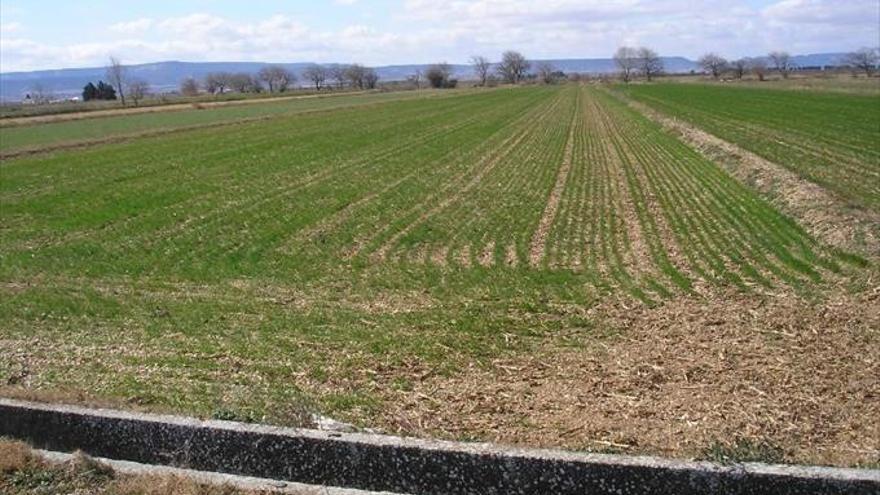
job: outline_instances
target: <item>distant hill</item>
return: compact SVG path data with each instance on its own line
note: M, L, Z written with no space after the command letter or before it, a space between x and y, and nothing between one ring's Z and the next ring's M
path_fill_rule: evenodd
M79 95L85 83L105 78L104 67L96 68L68 69L0 73L0 101L18 101L37 84L59 96L72 96ZM190 77L202 79L207 73L221 71L255 73L268 64L259 62L191 62L167 61L129 66L130 77L147 81L154 92L168 92L176 90L183 79ZM547 60L566 73L575 72L593 74L606 73L615 71L613 60L609 58L592 59L567 59ZM419 70L424 71L429 64L393 65L376 67L382 81L402 81ZM833 53L793 56L793 61L799 66L814 66L835 65L844 54ZM663 57L666 70L671 73L685 73L698 69L695 62L682 57ZM453 65L453 70L457 78L468 79L473 77L472 67L466 65ZM302 71L309 63L279 64L300 76Z

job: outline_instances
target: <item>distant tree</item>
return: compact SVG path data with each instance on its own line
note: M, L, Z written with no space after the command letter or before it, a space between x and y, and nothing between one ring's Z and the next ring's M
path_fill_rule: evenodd
M90 82L84 86L82 93L82 101L89 101L94 100L98 98L98 91L96 86L91 82Z
M234 77L233 74L226 72L214 72L206 74L204 82L204 86L207 91L212 94L221 94L227 91L227 89L231 89Z
M502 54L502 59L497 68L497 72L502 79L508 83L513 84L518 84L525 76L528 71L530 64L521 53L514 51L507 51Z
M262 89L260 81L254 76L245 72L240 72L238 73L229 74L228 79L229 88L233 91L240 93L259 93Z
M766 76L767 69L767 65L766 61L762 58L753 58L748 60L748 69L757 77L759 81L764 81Z
M114 88L111 84L108 84L103 81L99 81L96 87L97 91L97 99L106 100L116 100L117 98L116 92Z
M366 81L368 70L367 68L360 64L351 64L345 70L345 78L352 87L360 89L366 89Z
M545 61L540 62L536 63L535 70L537 77L542 83L547 84L552 84L556 81L557 71L555 67L552 63Z
M450 83L452 72L451 66L445 62L434 64L426 68L425 75L426 79L432 88L448 88Z
M50 103L54 99L54 95L52 91L47 88L40 83L36 83L31 86L28 94L33 102L37 104L45 104Z
M135 105L138 106L139 102L146 96L149 91L149 85L146 81L140 80L133 80L128 83L128 92Z
M336 84L337 89L343 89L345 85L347 79L346 72L346 67L337 65L329 69L329 76Z
M870 77L877 66L878 62L880 59L880 49L862 48L854 52L847 54L844 59L844 63L856 70L865 72L866 76Z
M199 85L197 81L193 77L188 77L183 80L180 85L180 93L185 96L197 96L199 92Z
M127 69L118 58L111 56L106 71L106 76L118 93L122 106L125 106L125 95L124 88L126 84L127 73Z
M422 73L420 70L416 70L412 75L407 78L408 81L415 86L416 90L421 88Z
M474 72L477 77L480 86L486 86L491 66L490 61L486 57L480 56L471 56L471 65L473 66Z
M790 55L784 51L773 51L768 56L777 72L781 74L784 79L787 79L792 68L791 59Z
M373 68L365 68L363 76L363 85L365 89L376 89L379 80L379 76L377 71Z
M749 62L746 58L741 58L730 62L730 67L734 77L738 79L742 79L746 72L749 68Z
M271 93L280 92L284 92L297 81L295 75L281 66L275 65L271 65L262 68L259 72L259 79L267 83L270 94Z
M328 77L328 70L320 65L314 64L307 67L303 72L303 77L314 85L316 91L320 91Z
M707 53L698 60L698 65L702 68L704 72L711 74L713 78L718 79L721 74L727 69L728 63L726 59L714 53Z
M638 50L632 47L622 46L615 53L613 58L620 74L621 79L627 84L632 78L639 65L638 56Z
M662 74L664 70L664 65L662 60L656 52L649 48L645 47L641 47L637 51L638 70L644 75L647 81L651 81L653 78Z

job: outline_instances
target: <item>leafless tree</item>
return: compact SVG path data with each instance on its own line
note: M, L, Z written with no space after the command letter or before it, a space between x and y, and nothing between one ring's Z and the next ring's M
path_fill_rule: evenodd
M243 72L238 73L229 74L227 82L230 89L233 91L240 93L255 93L260 91L260 83L250 74Z
M185 96L197 96L199 92L199 85L197 81L193 77L188 77L181 82L180 87L180 93Z
M379 80L379 76L377 71L373 68L365 68L363 78L363 84L365 89L375 89L377 86Z
M637 50L638 69L645 77L650 82L653 78L662 74L664 70L664 65L662 60L658 54L652 49L646 47L642 47Z
M530 66L529 62L526 59L521 53L514 51L507 51L502 55L502 59L497 68L499 75L507 82L511 84L518 84L526 74Z
M337 89L343 89L345 85L347 79L346 72L346 67L337 65L329 69L329 75L332 80L336 83Z
M36 104L45 104L49 103L54 99L54 95L52 91L48 89L40 83L35 83L30 87L28 95L29 95L32 102Z
M614 61L619 71L621 79L626 83L630 81L638 67L638 51L637 49L630 47L623 46L618 48L614 55Z
M422 73L420 70L416 70L412 75L407 78L407 79L410 83L414 85L417 90L420 89L421 82L422 78Z
M728 63L726 59L714 53L707 53L698 60L698 65L706 72L712 75L713 78L718 79L721 74L727 69Z
M748 59L748 67L751 72L757 77L759 81L764 81L766 76L767 69L767 65L766 61L762 58L755 58L751 59Z
M730 68L733 74L736 79L742 79L749 67L749 63L747 59L741 58L730 62Z
M232 89L235 77L233 74L226 72L213 72L205 75L204 86L207 91L212 94L221 94L227 91L227 89Z
M773 64L775 69L781 74L783 78L787 79L792 68L789 52L781 51L774 51L769 54L768 57Z
M307 67L302 73L303 77L312 83L317 91L321 90L328 76L328 70L320 65L314 64Z
M118 58L111 56L107 67L106 68L106 77L115 88L120 98L122 106L125 106L125 89L127 74L127 69Z
M280 92L284 92L297 81L295 75L283 67L276 65L271 65L262 68L258 74L259 79L267 83L270 93Z
M146 81L137 79L129 82L128 87L128 92L130 97L134 103L135 106L138 106L139 102L148 94L149 90L149 85Z
M535 69L538 79L545 84L554 84L556 77L556 70L555 66L551 63L546 61L542 61L537 63Z
M880 49L862 48L854 52L847 54L844 59L844 62L855 70L861 71L865 72L866 76L870 77L877 66L878 62L880 59Z
M362 65L358 64L351 64L345 70L345 78L353 88L364 89L365 83L366 68Z
M486 57L480 56L472 56L470 62L479 81L479 86L486 86L491 66L490 61Z

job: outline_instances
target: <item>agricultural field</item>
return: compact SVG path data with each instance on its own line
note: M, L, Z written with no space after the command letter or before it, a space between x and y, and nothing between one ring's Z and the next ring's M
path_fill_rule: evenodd
M64 114L34 118L8 119L0 121L0 156L21 154L52 148L60 148L116 140L144 135L177 131L201 127L222 125L237 122L262 119L305 112L325 111L359 105L367 105L412 98L438 97L438 93L426 92L394 92L350 95L342 94L318 97L282 98L227 102L213 102L197 104L122 110L119 115L112 115L98 118L94 113ZM143 113L129 114L126 113L142 109Z
M0 164L0 374L2 395L94 403L286 424L308 424L312 411L386 432L589 450L867 466L880 460L880 426L864 419L879 416L880 324L874 260L825 245L755 191L607 91L594 86L561 85L458 92L432 98L409 97L294 114L5 159ZM876 144L856 153L859 158L877 152ZM67 122L71 129L98 121ZM869 188L858 197L874 202Z
M880 116L880 95L865 95L810 91L790 91L709 85L655 84L651 85L634 85L620 90L630 97L668 115L685 120L717 136L789 169L805 179L830 190L842 200L855 207L880 212Z

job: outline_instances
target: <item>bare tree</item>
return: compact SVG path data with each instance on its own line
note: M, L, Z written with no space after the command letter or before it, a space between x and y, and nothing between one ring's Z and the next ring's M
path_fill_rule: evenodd
M213 72L205 75L204 86L207 91L212 94L221 94L232 88L235 79L234 75L227 72Z
M230 90L240 93L253 93L258 92L260 88L259 83L252 75L244 72L229 74L227 81Z
M646 47L642 47L637 50L638 69L645 77L650 82L653 78L662 74L664 70L664 65L662 60L658 54L652 49Z
M746 58L741 58L730 62L730 67L734 77L738 79L742 79L749 67L749 62Z
M303 77L308 80L311 81L317 91L321 90L328 76L328 70L321 65L313 64L306 68L303 72Z
M271 65L262 68L258 74L259 79L265 82L268 86L270 93L280 92L284 92L297 81L295 75L283 67L276 65Z
M32 103L39 104L45 104L50 103L54 99L54 95L52 91L47 88L40 83L35 83L30 87L28 95Z
M877 66L878 62L880 59L880 49L862 48L854 52L847 54L844 59L844 62L855 70L857 70L865 72L866 76L870 77Z
M792 68L790 56L786 51L773 51L768 56L777 71L781 74L784 79L787 79Z
M345 69L345 78L353 88L364 89L365 85L365 79L366 69L363 65L357 64L352 64Z
M146 81L142 80L134 80L128 83L128 92L130 97L133 101L136 107L139 103L148 93L149 91L149 85Z
M757 77L759 81L764 81L766 76L767 69L767 65L766 61L762 58L755 58L751 59L748 59L748 67L751 72Z
M407 78L407 79L410 83L414 85L417 90L420 89L421 82L422 78L422 73L420 70L416 70L412 75Z
M713 78L718 79L721 74L727 69L728 63L726 59L714 53L707 53L698 60L698 65L706 72L712 75Z
M622 79L626 84L630 81L638 67L638 52L635 48L623 46L618 48L613 58Z
M471 64L478 79L480 86L486 86L491 66L490 61L486 57L480 56L471 56Z
M199 92L199 85L197 81L193 77L188 77L183 80L180 85L180 93L185 96L197 96Z
M554 84L556 77L556 70L555 66L551 63L546 61L541 62L537 63L535 69L538 79L545 84Z
M125 106L125 96L124 87L126 83L127 72L126 68L117 57L110 56L109 64L106 68L106 77L116 89L121 101L122 106Z
M511 84L517 84L522 80L531 65L521 53L514 51L506 51L502 56L502 60L497 68L499 75L507 82Z
M332 67L329 71L329 75L332 80L336 83L337 89L343 89L347 79L346 72L346 66L336 66Z
M363 78L363 84L366 89L375 89L377 86L379 80L379 76L377 71L373 68L365 68Z

